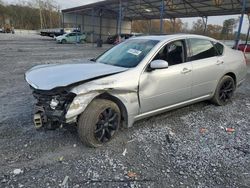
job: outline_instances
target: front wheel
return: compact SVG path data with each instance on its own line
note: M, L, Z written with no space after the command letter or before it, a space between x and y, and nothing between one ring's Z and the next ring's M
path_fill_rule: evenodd
M94 99L89 105L86 109L80 116L78 122L78 133L81 140L82 141L88 146L93 147L99 147L110 141L117 133L120 125L121 117L119 107L113 102L109 100L101 99Z
M64 39L62 39L61 42L63 44L65 44L67 41Z
M81 43L83 44L85 41L84 39L81 39L80 42Z
M230 76L225 75L220 81L217 87L213 97L211 101L217 105L221 106L226 105L230 100L231 102L232 97L234 93L235 89L236 88L234 79Z

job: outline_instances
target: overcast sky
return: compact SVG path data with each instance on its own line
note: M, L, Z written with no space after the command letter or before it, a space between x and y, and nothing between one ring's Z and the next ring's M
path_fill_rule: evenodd
M86 4L97 2L103 0L54 0L60 5L61 9L69 8ZM234 15L232 16L218 16L208 17L208 24L217 24L222 25L224 20L226 19L233 18L238 18L239 15ZM243 24L242 32L246 33L249 24L248 23L247 16L245 16ZM192 22L197 20L199 18L186 18L181 20L184 22L188 22L189 27L193 26L192 25ZM17 0L2 0L5 2L10 3L15 3L19 1ZM30 0L26 0L24 1L28 1Z

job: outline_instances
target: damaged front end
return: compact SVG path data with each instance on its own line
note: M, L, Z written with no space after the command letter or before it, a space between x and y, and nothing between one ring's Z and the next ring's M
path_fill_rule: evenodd
M43 90L39 90L32 88L33 91L33 95L36 99L37 100L34 111L34 124L37 129L43 127L47 128L48 129L53 129L57 128L61 125L63 125L66 121L65 116L70 105L76 95L76 94L69 92L67 89L63 88L58 88L48 91Z

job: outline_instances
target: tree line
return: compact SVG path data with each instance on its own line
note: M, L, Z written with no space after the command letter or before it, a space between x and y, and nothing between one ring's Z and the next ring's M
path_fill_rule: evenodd
M230 40L235 39L235 34L236 36L235 30L238 24L239 20L240 19L236 19L232 18L224 21L222 27L221 25L213 24L208 24L205 28L205 24L202 19L198 19L198 20L193 22L191 27L188 26L188 23L183 23L181 19L169 20L164 20L163 23L163 33L169 34L174 33L187 33L205 35L218 39L223 40ZM132 24L132 31L138 33L142 33L159 34L160 32L160 20L139 20L137 21L133 21ZM245 34L241 34L241 38L243 41L246 37L246 35Z
M18 29L25 29L34 30L44 28L52 28L59 27L61 22L60 18L60 14L59 7L52 1L54 0L35 0L27 2L25 1L19 1L17 4L13 5L7 5L2 1L0 0L0 27L2 27L7 24L8 24Z

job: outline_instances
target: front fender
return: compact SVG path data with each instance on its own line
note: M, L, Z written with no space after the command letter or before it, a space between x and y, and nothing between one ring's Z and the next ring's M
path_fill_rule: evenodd
M91 101L96 97L101 94L101 92L95 91L93 92L87 93L85 94L77 95L74 99L70 105L68 110L67 111L66 116L65 114L66 123L69 123L76 122L76 120L77 116L83 112Z

